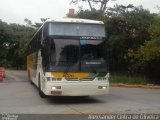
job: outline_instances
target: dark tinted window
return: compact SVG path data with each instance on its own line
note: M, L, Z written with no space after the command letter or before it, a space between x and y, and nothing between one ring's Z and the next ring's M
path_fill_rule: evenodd
M40 49L41 45L42 35L42 30L43 29L39 30L37 34L34 36L29 44L28 48L28 52L27 53L29 54L34 52Z
M105 72L107 71L107 67L105 58L105 54L104 47L105 49L105 44L103 40L88 40L62 39L52 39L54 38L46 40L44 49L45 49L43 53L46 55L42 57L45 61L44 64L47 71L53 71L72 72Z
M80 40L81 52L81 70L85 72L103 72L107 71L107 66L105 58L106 54L105 56L105 45L104 41L100 40Z
M74 71L78 71L79 57L79 42L78 40L60 39L50 39L47 41L47 45L45 46L46 52L45 52L49 58L48 57L49 61L47 65L47 69L55 71L69 71L73 70Z

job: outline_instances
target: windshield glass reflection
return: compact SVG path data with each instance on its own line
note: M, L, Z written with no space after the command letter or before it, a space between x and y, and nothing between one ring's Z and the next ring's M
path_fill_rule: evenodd
M105 44L103 40L81 40L63 39L49 39L49 40L45 42L45 46L47 46L43 48L47 48L43 51L45 51L45 61L45 67L47 71L51 71L72 72L94 72L92 73L99 72L106 72L107 70L105 57L104 50Z

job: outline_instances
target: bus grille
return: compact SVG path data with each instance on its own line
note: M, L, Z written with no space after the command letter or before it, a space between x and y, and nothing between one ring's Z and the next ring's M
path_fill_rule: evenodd
M95 79L93 78L64 78L68 81L93 81Z

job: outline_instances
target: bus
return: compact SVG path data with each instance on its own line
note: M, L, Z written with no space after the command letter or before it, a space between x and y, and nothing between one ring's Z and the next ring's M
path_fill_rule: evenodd
M63 18L64 19L46 20L43 24L37 31L34 35L30 42L28 46L27 63L27 67L28 77L31 83L35 84L38 88L40 97L53 96L82 96L103 95L109 93L109 74L107 65L106 44L106 36L104 23L102 21L98 21L85 19Z

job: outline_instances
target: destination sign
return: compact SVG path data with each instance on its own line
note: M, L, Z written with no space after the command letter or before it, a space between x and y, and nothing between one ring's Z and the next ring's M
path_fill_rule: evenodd
M94 40L98 39L102 39L103 37L90 36L83 36L79 38L82 39L90 39Z

